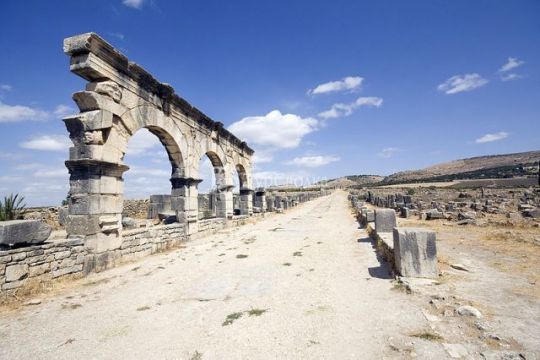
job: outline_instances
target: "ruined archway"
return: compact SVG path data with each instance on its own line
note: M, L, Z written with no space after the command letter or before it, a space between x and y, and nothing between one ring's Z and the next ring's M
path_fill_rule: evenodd
M251 157L254 151L224 128L221 123L213 121L186 101L175 94L171 86L159 82L137 64L129 62L127 58L93 32L65 39L64 50L71 58L70 70L88 81L85 91L75 93L73 97L80 110L80 114L64 119L74 145L70 150L70 158L66 163L70 173L70 187L69 214L66 227L69 236L84 236L87 247L97 252L120 248L122 233L121 217L123 201L123 173L130 168L123 162L129 140L140 128L145 128L157 136L167 152L171 166L171 207L176 212L178 221L184 224L186 234L197 232L198 210L198 164L201 154L208 155L219 178L217 187L222 195L223 206L219 214L227 218L231 212L227 190L231 183L226 170L238 164L242 166L245 179L245 193L250 187Z
M238 201L240 215L253 215L253 190L251 187L251 180L246 169L246 167L242 164L239 163L235 165L235 169L238 177L239 191L239 203Z

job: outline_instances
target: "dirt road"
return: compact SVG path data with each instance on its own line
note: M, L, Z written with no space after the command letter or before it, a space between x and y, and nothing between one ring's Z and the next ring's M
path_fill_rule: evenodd
M390 344L397 339L416 340L407 336L411 331L424 329L426 321L420 309L401 292L394 290L385 265L380 264L365 231L359 229L349 210L345 192L336 192L331 195L306 203L283 214L275 214L252 225L224 230L217 234L187 243L185 248L169 253L154 256L86 278L84 284L43 300L41 304L0 315L0 359L142 358L192 359L298 359L302 358L371 359L404 356L395 353ZM439 344L424 349L417 345L415 351L421 358L424 350L433 358L445 358L446 354Z

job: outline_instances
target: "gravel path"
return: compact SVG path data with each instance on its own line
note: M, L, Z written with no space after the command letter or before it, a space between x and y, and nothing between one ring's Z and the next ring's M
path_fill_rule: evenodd
M394 291L385 266L380 264L365 231L359 229L349 210L345 192L337 191L331 195L306 203L283 214L272 215L252 225L231 229L186 244L186 248L152 257L85 278L85 284L46 299L40 304L0 316L0 359L142 358L193 359L270 359L275 358L378 359L393 355L387 344L394 338L425 326L426 322L420 310L402 292Z

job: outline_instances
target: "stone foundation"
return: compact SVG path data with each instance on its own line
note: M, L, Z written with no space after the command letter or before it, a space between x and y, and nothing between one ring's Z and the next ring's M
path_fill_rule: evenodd
M98 272L118 265L122 263L132 261L156 253L175 248L188 239L184 234L184 227L180 224L172 224L147 228L124 231L120 248L97 254L89 252L82 239L56 241L51 243L0 252L0 292L6 292L24 286L29 280L34 279L40 281L55 279L63 276L77 274L85 275L93 271Z

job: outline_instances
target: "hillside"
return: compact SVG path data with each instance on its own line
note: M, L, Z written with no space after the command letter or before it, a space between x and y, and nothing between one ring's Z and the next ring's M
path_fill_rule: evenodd
M399 172L385 177L376 175L352 175L326 181L324 184L328 186L353 187L371 185L380 185L403 184L417 182L434 182L471 179L494 179L533 176L538 176L538 164L540 161L540 151L532 151L528 152L474 157L465 159L461 159L434 165L423 169Z
M384 176L374 175L352 175L329 180L321 183L330 187L343 187L360 186L364 186L377 184L381 182L384 178Z
M540 151L532 151L520 153L484 156L456 160L435 165L419 170L399 172L385 177L382 183L387 184L406 183L420 181L447 181L461 179L504 178L519 176L537 175L537 167L540 160Z

